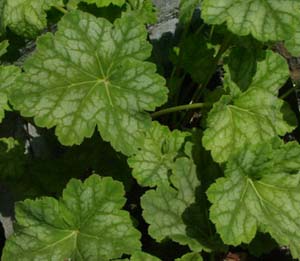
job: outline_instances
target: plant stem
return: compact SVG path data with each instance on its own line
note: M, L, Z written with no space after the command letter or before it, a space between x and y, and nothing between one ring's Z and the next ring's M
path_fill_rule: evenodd
M67 14L68 12L65 8L61 6L55 5L54 8L55 8L64 14Z
M295 91L296 91L296 84L293 84L293 87L291 88L279 97L280 99L284 99L289 96L289 95Z
M163 115L167 114L184 110L198 109L199 108L210 107L213 105L209 103L195 103L193 104L189 104L181 105L164 109L153 113L151 114L152 118L156 118L162 115Z

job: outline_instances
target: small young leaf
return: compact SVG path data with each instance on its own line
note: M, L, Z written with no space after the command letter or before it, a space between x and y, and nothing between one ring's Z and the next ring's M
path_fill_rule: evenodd
M178 258L174 261L203 261L203 260L200 254L198 253L188 253L186 254L180 258Z
M207 192L208 197L213 206L210 209L210 218L216 225L217 230L226 244L238 246L241 242L248 243L253 239L257 231L267 232L281 245L287 245L290 249L294 258L300 258L300 249L299 245L300 237L300 176L299 172L300 166L300 148L299 144L295 142L284 144L277 138L276 139L257 145L248 145L238 153L231 157L226 167L225 177L217 179L216 183L212 185ZM292 151L293 158L288 160L286 156L283 156L286 151Z
M160 125L158 122L153 122L153 126L147 133L143 144L140 149L135 155L128 159L128 164L133 170L132 174L137 180L140 185L153 187L164 183L168 183L169 177L168 172L173 168L175 159L179 151L183 144L185 139L189 134L189 133L176 130L172 132L165 126Z
M25 72L20 78L11 98L13 105L25 116L34 116L37 126L50 128L56 125L56 134L61 143L65 145L80 144L85 137L90 137L97 126L103 139L110 142L115 149L127 155L133 154L138 146L143 140L144 131L151 127L151 118L144 110L153 111L155 107L163 104L167 98L167 90L164 79L155 72L156 68L154 64L143 61L149 57L151 50L151 45L146 41L147 31L143 25L137 25L133 16L125 16L115 21L114 25L102 18L97 18L89 14L75 10L64 16L58 25L58 30L54 37L49 33L39 38L36 51L31 58L26 61L24 67Z
M156 190L149 190L141 197L141 203L143 210L143 217L145 218L146 222L150 224L148 231L151 237L161 242L164 238L168 237L177 242L183 245L188 245L194 251L201 251L203 248L201 244L196 240L188 236L186 232L186 226L182 219L182 214L187 207L195 201L195 193L196 187L200 184L197 178L196 172L196 168L192 161L186 158L180 158L175 161L174 173L171 178L174 188L166 184L159 185Z
M0 180L5 179L17 178L24 174L25 168L25 154L24 147L20 145L18 141L13 139L14 138L0 138Z
M78 180L71 180L64 191L62 199L58 200L48 197L35 200L26 200L17 204L16 209L16 216L17 222L20 227L15 235L9 238L5 246L2 258L3 261L15 260L26 261L49 260L89 260L108 260L121 257L123 253L130 254L139 250L141 246L139 240L140 234L132 225L129 214L125 210L120 210L125 203L124 192L122 184L107 177L103 179L96 175L92 175L83 183Z
M293 37L296 30L300 25L300 19L298 12L300 9L300 2L297 0L263 0L265 1L257 0L248 0L244 1L228 0L227 1L223 0L215 1L217 0L203 0L202 9L202 17L206 23L213 24L221 24L226 22L229 30L238 35L247 35L250 33L257 39L261 41L268 41L287 40Z
M45 28L47 24L46 13L45 11L49 10L52 6L57 5L63 5L63 0L10 0L5 2L4 9L4 25L9 27L13 31L17 34L29 38L34 38Z
M6 50L9 45L8 40L3 40L5 41L0 42L0 57L5 54L7 50Z
M191 19L193 14L196 7L199 6L202 0L181 0L180 3L179 10L180 8L179 16L180 22L184 24L185 24L189 23Z

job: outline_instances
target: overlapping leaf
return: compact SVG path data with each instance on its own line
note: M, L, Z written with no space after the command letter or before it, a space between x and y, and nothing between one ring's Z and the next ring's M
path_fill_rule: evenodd
M182 51L181 49L182 54L181 61L179 61L184 69L189 73L195 82L199 83L203 83L207 79L207 75L214 69L214 50L209 48L208 48L206 40L200 35L189 35L183 40Z
M0 37L4 34L5 30L4 22L3 18L4 8L5 1L4 0L0 0Z
M158 122L153 122L153 126L146 135L144 142L139 151L135 155L128 159L128 163L131 168L133 168L132 174L137 180L140 185L153 187L164 183L168 185L169 179L169 173L174 165L175 159L180 149L183 145L185 139L190 133L183 132L176 130L172 132L165 126L160 125Z
M118 6L121 6L125 4L125 0L69 0L68 5L69 7L76 8L77 6L80 2L84 2L88 4L96 4L98 8L99 7L105 7L110 5L110 4Z
M56 134L61 143L65 145L80 144L85 137L90 137L97 126L103 139L110 142L115 149L128 155L133 153L138 145L143 139L144 131L150 127L151 118L144 110L154 110L156 106L163 104L167 98L167 90L164 86L164 79L155 73L155 64L143 61L150 56L151 46L146 40L147 32L143 25L137 25L133 16L125 16L115 21L114 26L106 20L80 11L73 11L62 18L58 25L59 29L55 36L48 34L41 37L37 43L37 52L24 64L25 73L20 77L11 99L16 109L20 110L23 116L34 116L36 125L49 128L56 125Z
M203 247L198 241L188 236L186 232L186 226L182 219L182 214L187 207L195 201L195 193L196 187L200 184L197 178L196 171L196 167L190 159L184 158L178 158L176 161L171 178L172 183L175 188L172 187L168 184L163 184L157 187L157 189L148 191L142 196L141 203L143 210L143 217L145 218L146 222L150 224L148 232L152 237L158 241L162 241L164 238L168 237L177 242L184 245L189 245L190 248L195 251L200 251Z
M295 128L284 121L282 111L283 101L277 98L278 91L282 84L286 81L288 74L288 70L285 63L274 54L268 53L265 61L261 62L257 65L258 71L255 75L250 85L246 91L241 92L237 85L231 85L231 92L233 97L226 95L221 98L219 102L215 103L208 116L207 123L208 127L204 133L203 144L206 149L211 150L213 158L218 162L223 162L227 160L230 155L247 143L257 144L278 135L283 135ZM274 74L271 71L273 68Z
M248 243L253 239L257 231L267 232L281 245L287 245L290 249L294 258L300 258L300 249L299 245L300 237L300 176L299 172L300 166L300 148L299 144L295 142L284 144L278 139L263 144L248 146L230 159L226 168L225 177L217 179L216 183L209 188L207 192L208 197L212 204L210 211L210 218L216 225L217 230L226 244L233 245L238 245L243 242ZM286 158L285 153L289 150L291 158Z
M298 57L300 56L300 31L299 27L298 27L294 35L289 39L285 41L285 45L288 50L293 56Z
M265 1L257 0L247 0L243 1L229 0L203 0L202 9L202 17L208 24L221 24L226 22L229 29L234 33L240 35L247 35L251 33L255 38L261 41L280 40L290 39L295 34L295 30L300 26L300 16L299 18L300 2L297 0L263 0Z
M124 190L121 183L108 178L101 178L94 174L83 183L78 180L71 180L64 191L62 199L58 201L53 198L47 197L35 200L26 200L17 204L16 209L16 218L20 228L15 235L8 239L5 246L2 258L3 261L14 260L26 261L49 260L96 260L109 260L121 257L122 253L130 254L140 250L140 244L139 240L140 234L132 225L129 214L125 210L120 210L125 203Z
M9 1L5 1L3 16L4 16L3 21L5 26L7 26L13 31L17 34L27 37L31 38L35 37L46 27L47 23L46 11L50 9L53 5L63 5L63 0L11 0Z

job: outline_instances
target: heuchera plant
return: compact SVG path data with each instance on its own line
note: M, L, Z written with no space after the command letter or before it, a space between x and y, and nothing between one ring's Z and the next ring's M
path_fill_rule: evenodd
M293 258L300 258L300 155L297 92L300 77L293 73L291 79L287 57L300 56L300 0L180 0L177 31L167 42L167 46L161 47L158 40L149 41L149 26L157 22L158 11L150 0L0 0L0 180L15 202L14 233L7 238L2 253L2 261L124 260L139 261L173 260L182 261L219 260L237 246L248 255L257 256L281 246L287 247ZM0 212L5 217L2 206Z

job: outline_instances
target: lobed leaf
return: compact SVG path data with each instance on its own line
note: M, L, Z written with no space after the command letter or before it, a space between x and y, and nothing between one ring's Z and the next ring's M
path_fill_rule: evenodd
M276 139L268 142L257 145L248 145L238 153L231 157L227 165L224 178L220 178L208 189L207 194L212 205L210 209L210 218L216 225L217 230L226 244L233 245L238 245L242 243L249 243L254 237L257 231L267 232L281 245L287 245L290 249L294 258L299 258L300 254L299 242L300 238L300 213L299 209L300 199L300 173L299 175L300 163L299 159L300 153L300 148L299 144L295 142L284 144ZM283 155L288 149L292 150L294 158L288 159Z
M121 210L125 202L124 194L125 194L122 184L107 177L101 178L96 175L91 175L84 183L74 179L69 182L63 193L62 199L57 200L53 198L47 197L35 200L26 200L17 204L16 209L16 219L20 228L17 233L8 239L5 246L2 258L3 261L15 259L22 261L51 260L109 260L120 257L124 254L130 254L139 250L141 246L139 240L140 234L133 226L128 212Z
M188 236L186 232L186 226L182 219L182 214L187 207L195 201L195 191L199 184L196 173L196 167L191 160L184 158L180 158L176 160L173 174L171 178L172 183L175 188L171 187L170 185L164 184L159 185L156 189L147 191L141 198L141 205L143 209L143 217L145 218L146 222L150 224L148 231L149 235L158 241L161 241L167 237L183 245L188 245L194 251L199 251L203 249L202 245L196 240Z
M247 0L243 1L229 0L203 0L202 7L202 17L206 23L213 24L221 24L226 22L229 30L236 34L243 36L251 33L255 38L263 42L270 41L288 40L294 35L296 30L300 25L300 18L298 14L300 7L300 2L297 0L263 0L265 1L257 0Z
M153 126L147 133L142 146L137 153L128 159L128 163L131 168L133 168L132 174L136 179L140 185L153 187L164 183L168 184L169 177L169 173L172 169L174 165L175 159L184 143L185 139L189 134L189 133L176 130L172 132L165 126L160 125L158 122L153 122Z
M164 86L165 82L163 78L155 73L155 64L143 61L149 57L151 50L151 46L146 40L147 32L143 25L137 25L132 16L125 16L115 21L114 25L102 18L97 18L92 15L79 11L73 11L63 17L58 26L58 30L54 37L49 33L39 38L37 44L37 50L32 57L25 62L24 68L25 72L18 80L18 85L14 88L11 100L15 108L21 111L23 116L34 116L37 126L50 128L56 125L56 134L60 142L65 145L80 144L84 138L92 135L96 126L104 140L110 142L115 149L127 155L134 153L139 144L143 141L145 131L150 127L151 119L145 110L150 111L163 104L167 98L167 90Z

